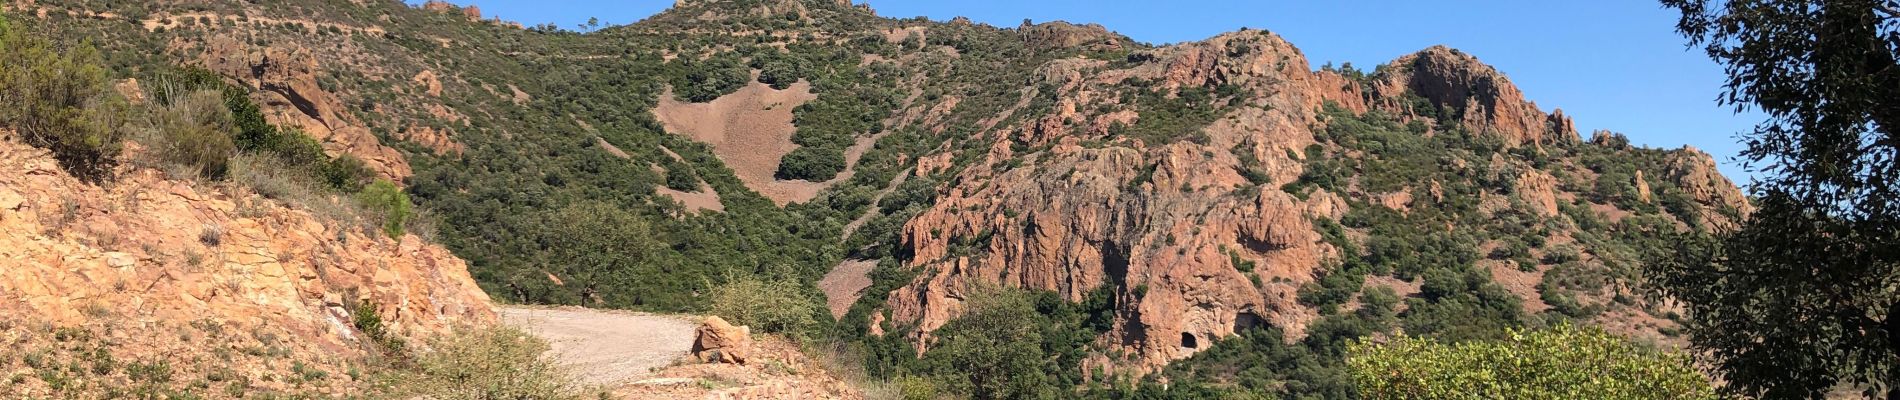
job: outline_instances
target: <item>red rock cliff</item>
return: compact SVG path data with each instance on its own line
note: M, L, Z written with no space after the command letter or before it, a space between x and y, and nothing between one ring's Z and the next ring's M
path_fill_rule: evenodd
M0 313L58 324L79 324L106 314L124 321L209 321L238 330L266 327L292 332L297 349L337 351L361 348L351 323L353 309L363 300L374 306L395 334L415 339L443 332L459 324L486 324L496 320L489 298L475 285L462 261L443 248L409 235L395 241L361 225L341 223L282 205L237 187L168 179L153 169L127 169L107 188L78 181L59 169L47 152L21 144L6 131L0 136L0 211L0 301Z
M953 178L933 207L910 221L903 229L902 242L914 256L908 267L920 272L912 282L887 294L888 320L875 313L873 332L906 328L921 349L930 347L930 332L955 318L978 287L988 285L1051 290L1077 301L1098 287L1112 287L1120 305L1116 326L1099 340L1127 359L1103 360L1106 367L1146 372L1188 356L1241 329L1270 323L1298 337L1316 314L1296 301L1296 293L1338 251L1323 242L1311 222L1314 217L1339 218L1348 207L1342 198L1324 191L1303 200L1277 189L1302 175L1305 148L1313 144L1322 104L1329 102L1358 113L1379 108L1410 119L1434 116L1438 108L1460 110L1463 129L1500 136L1509 146L1538 146L1576 142L1575 128L1561 112L1543 113L1498 71L1461 52L1438 46L1399 59L1363 83L1329 72L1315 72L1300 51L1273 34L1244 30L1200 42L1137 52L1130 67L1116 69L1101 61L1068 58L1044 66L1039 77L1060 91L1052 113L982 133L996 142L985 157ZM1197 133L1203 138L1152 144L1123 142L1110 146L1084 146L1085 141L1115 141L1110 126L1138 123L1144 111L1119 99L1132 81L1166 90L1200 88L1229 90L1239 102ZM1527 172L1519 179L1522 195L1542 215L1556 215L1559 183L1548 175ZM1671 173L1716 187L1733 186L1706 176L1713 164L1682 162ZM1399 193L1352 193L1402 210L1410 198ZM1026 39L1069 43L1062 34L1024 32ZM1012 142L1052 148L1032 155L1016 155ZM1729 201L1730 191L1690 189L1713 201ZM1431 103L1432 110L1413 110L1412 94ZM1246 169L1265 177L1256 186L1240 173Z

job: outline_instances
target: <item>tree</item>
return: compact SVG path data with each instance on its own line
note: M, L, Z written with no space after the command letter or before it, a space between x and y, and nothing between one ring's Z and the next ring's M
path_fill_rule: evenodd
M1350 345L1347 361L1361 397L1369 399L1455 399L1478 398L1541 399L1591 398L1596 399L1665 399L1696 400L1717 398L1708 381L1692 367L1686 356L1648 350L1598 330L1561 325L1550 330L1509 332L1509 339L1449 344L1430 339L1403 336L1384 343L1361 341Z
M631 286L636 279L658 279L652 276L641 277L638 268L662 248L648 222L632 212L602 201L581 201L547 213L538 225L540 231L536 240L547 271L559 275L579 297L580 304L598 306L613 304L627 304L626 299L609 298L607 292L613 288Z
M778 179L787 180L804 180L816 182L828 181L836 177L845 167L844 155L837 149L808 147L800 147L782 158L780 166L775 174Z
M1779 398L1820 397L1844 383L1863 388L1865 395L1900 399L1900 271L1900 166L1900 138L1893 137L1900 121L1900 0L1768 0L1762 1L1662 0L1662 4L1681 12L1678 30L1723 66L1729 76L1721 103L1740 109L1758 107L1768 118L1743 136L1747 148L1741 155L1751 169L1763 173L1752 189L1759 208L1738 229L1714 239L1683 241L1681 257L1661 263L1651 270L1664 292L1686 303L1693 346L1712 354L1716 368L1737 394Z
M1043 370L1049 356L1040 345L1044 338L1034 319L1024 317L1038 313L1028 296L1023 293L989 289L985 295L972 297L969 312L948 324L938 333L942 339L926 357L947 386L974 398L993 399L1041 398L1052 396L1049 376Z
M123 101L113 101L106 84L106 70L100 63L100 52L89 43L59 49L48 41L0 18L0 60L7 60L0 64L0 126L17 129L28 144L48 149L63 168L80 179L103 180L116 164L122 137L118 124L125 116Z

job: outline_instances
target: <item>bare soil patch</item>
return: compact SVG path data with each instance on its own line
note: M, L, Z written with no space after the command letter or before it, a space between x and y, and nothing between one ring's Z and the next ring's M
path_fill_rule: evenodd
M828 307L834 318L841 318L872 283L869 273L875 268L877 262L864 260L846 260L829 271L818 283L819 287L823 290L827 298Z
M654 370L666 367L687 355L695 338L697 323L682 317L574 308L498 307L502 322L520 328L549 342L552 348L550 354L579 377L585 384L612 387L624 385L652 375Z
M1488 268L1494 281L1515 295L1523 299L1522 304L1523 310L1528 313L1538 313L1551 308L1541 300L1541 295L1537 287L1543 280L1543 270L1548 267L1540 266L1538 270L1529 272L1520 270L1514 262L1508 261L1489 260L1478 262Z
M702 212L708 210L724 212L724 208L717 191L709 185L702 183L697 192L687 192L676 190L662 186L655 189L657 193L671 198L679 202L688 209L695 212Z
M829 184L801 181L779 181L774 176L782 157L798 147L790 139L797 129L793 124L793 109L817 97L810 92L810 83L801 81L784 90L776 90L767 85L754 81L738 91L706 103L692 103L678 100L669 92L663 95L654 113L669 132L686 136L711 146L715 154L732 169L745 185L781 205L809 201Z

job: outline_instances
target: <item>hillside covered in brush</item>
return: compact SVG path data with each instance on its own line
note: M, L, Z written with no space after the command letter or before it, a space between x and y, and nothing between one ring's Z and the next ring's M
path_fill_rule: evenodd
M676 312L720 311L720 290L733 282L790 284L810 315L771 328L832 345L875 377L975 397L1043 397L1072 386L1123 394L1164 379L1187 391L1354 397L1344 353L1353 339L1410 336L1453 342L1508 340L1510 330L1582 324L1661 349L1678 346L1678 310L1646 288L1641 270L1675 238L1734 225L1751 210L1748 201L1700 150L1635 147L1619 133L1580 134L1564 112L1532 104L1503 73L1458 50L1434 46L1367 70L1312 61L1270 30L1244 29L1196 42L1162 46L1138 42L1098 26L1053 22L1001 28L967 21L882 18L867 6L827 0L686 0L642 22L584 33L484 19L478 10L437 3L417 7L390 0L202 1L12 0L7 16L49 36L91 41L114 75L155 90L199 71L242 89L269 122L305 132L331 157L357 160L365 180L390 180L415 202L421 231L464 260L479 286L498 301Z

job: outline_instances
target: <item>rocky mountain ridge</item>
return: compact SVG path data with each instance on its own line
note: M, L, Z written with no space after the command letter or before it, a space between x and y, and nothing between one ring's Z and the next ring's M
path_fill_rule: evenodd
M867 7L833 0L680 0L674 8L638 23L587 34L470 22L466 15L387 2L253 5L213 2L214 23L128 30L117 20L46 19L48 27L108 35L149 57L201 66L246 85L278 122L311 131L331 154L352 154L409 187L422 207L444 215L443 243L468 261L475 281L495 297L524 302L685 311L706 307L700 293L725 279L787 267L809 282L836 265L850 265L832 297L837 330L866 343L894 338L929 355L974 297L996 288L1053 293L1072 303L1108 292L1114 321L1095 335L1088 367L1140 376L1201 353L1238 333L1274 327L1296 341L1309 326L1363 306L1363 294L1381 286L1400 297L1399 320L1423 319L1445 294L1426 270L1443 269L1469 279L1453 295L1506 293L1513 302L1483 302L1513 311L1493 328L1575 319L1666 344L1674 326L1667 303L1640 297L1639 268L1657 233L1707 231L1747 215L1747 199L1700 151L1639 148L1608 132L1584 141L1567 115L1532 104L1506 75L1469 54L1438 45L1367 71L1315 67L1298 48L1266 30L1246 30L1159 48L1096 26L1049 22L1005 28L970 22L880 18ZM773 117L773 154L701 142L654 116L658 107L729 104L792 115L790 130ZM821 190L774 198L760 182L805 182L771 174L799 162L837 173ZM720 101L768 86L812 94L799 102ZM188 16L182 3L155 2L114 13ZM104 7L85 0L40 1L39 9ZM679 204L687 193L707 195L718 207ZM253 21L310 20L296 28L233 21ZM1404 333L1430 334L1427 322L1407 322ZM163 44L164 54L150 55L139 39Z
M1467 54L1440 45L1396 59L1362 82L1328 71L1313 71L1299 51L1269 32L1245 31L1138 54L1152 60L1120 70L1098 62L1057 62L1044 69L1045 82L1059 88L1057 112L1023 126L998 129L996 146L977 166L965 170L931 209L906 223L903 242L914 255L910 267L920 272L918 279L888 294L892 322L917 325L910 333L927 349L927 333L954 319L971 291L986 284L1054 291L1079 302L1094 288L1110 285L1127 305L1119 310L1120 323L1102 339L1112 348L1130 355L1137 370L1151 370L1204 349L1205 344L1263 324L1284 328L1296 334L1319 315L1298 300L1299 292L1340 258L1340 249L1324 242L1312 219L1341 220L1349 207L1345 197L1371 200L1375 206L1403 210L1414 200L1412 192L1318 193L1306 198L1274 189L1299 181L1316 134L1328 123L1318 112L1324 102L1358 113L1375 110L1416 120L1436 118L1440 110L1457 110L1458 128L1502 138L1502 150L1578 143L1574 125L1560 110L1545 114L1500 73ZM1162 90L1229 87L1243 93L1193 140L1127 147L1090 148L1084 141L1103 140L1112 124L1139 123L1144 114L1076 112L1117 106L1115 87L1143 80ZM1746 200L1728 180L1708 173L1714 161L1703 153L1685 149L1672 156L1666 178L1689 190L1704 216L1721 218L1715 210L1748 208ZM1517 195L1538 204L1544 215L1556 215L1560 191L1547 175L1532 170L1519 180ZM1011 141L1050 149L1034 155L1015 154L1005 145ZM1006 163L1031 156L1035 165L1011 169ZM975 255L954 254L974 238ZM1242 176L1251 169L1262 177Z

